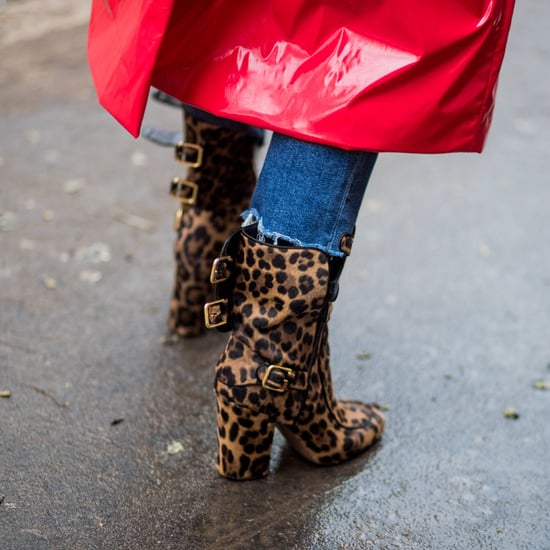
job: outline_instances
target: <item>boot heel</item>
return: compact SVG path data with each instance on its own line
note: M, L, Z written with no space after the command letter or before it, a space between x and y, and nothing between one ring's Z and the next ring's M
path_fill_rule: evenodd
M268 475L274 431L274 423L270 421L268 416L229 402L218 396L217 402L218 414L218 472L223 476L230 479L239 480L257 479Z

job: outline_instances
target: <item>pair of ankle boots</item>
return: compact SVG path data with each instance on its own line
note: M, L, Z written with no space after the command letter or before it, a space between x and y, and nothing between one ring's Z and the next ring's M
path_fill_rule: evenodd
M335 399L332 390L327 324L332 302L336 297L343 260L330 257L319 250L270 244L256 239L255 227L240 228L240 214L247 208L256 180L253 162L255 143L253 136L204 122L184 112L184 141L176 145L176 159L188 167L185 177L172 179L171 192L180 203L175 224L177 235L174 247L176 269L169 324L171 330L183 336L196 336L208 327L232 332L215 369L218 428L218 471L224 477L241 480L261 478L268 474L274 430L276 425L292 448L310 462L323 465L339 464L360 453L380 439L384 426L384 417L376 405Z

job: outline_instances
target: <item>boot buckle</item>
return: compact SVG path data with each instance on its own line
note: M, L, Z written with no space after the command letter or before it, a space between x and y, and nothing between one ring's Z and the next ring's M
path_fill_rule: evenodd
M204 314L205 326L208 328L215 328L228 323L228 299L221 299L215 301L206 303L204 306Z
M215 258L212 265L210 277L210 284L217 284L226 281L229 277L231 273L229 265L233 260L231 256L220 256L222 257Z
M198 194L199 186L194 182L177 177L174 177L171 182L170 190L170 194L174 196L183 205L191 206L196 204Z
M268 368L262 380L262 387L269 390L281 393L285 392L289 383L293 381L295 377L295 373L289 368L278 365L271 364Z
M186 166L193 168L199 168L202 164L204 147L196 144L181 141L175 145L175 157L178 162Z
M173 227L174 231L179 231L181 227L183 214L184 214L184 210L181 206L176 213L174 220Z

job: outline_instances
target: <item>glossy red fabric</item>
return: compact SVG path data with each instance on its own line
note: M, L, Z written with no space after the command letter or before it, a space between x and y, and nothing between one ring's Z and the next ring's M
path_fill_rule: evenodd
M194 3L188 0L93 0L89 36L89 60L100 101L134 136L138 134L151 85L206 111L304 139L350 149L428 153L456 151L481 151L491 122L497 82L511 21L514 0L415 0L324 0L240 0L206 0Z

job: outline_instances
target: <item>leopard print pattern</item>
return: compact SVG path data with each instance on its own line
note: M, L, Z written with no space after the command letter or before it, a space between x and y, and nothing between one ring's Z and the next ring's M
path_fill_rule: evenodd
M184 209L174 245L175 277L170 306L169 329L182 336L196 336L204 330L202 307L211 297L212 290L209 280L211 263L218 254L227 236L240 225L240 215L247 207L256 182L256 176L253 165L255 137L205 122L185 113L184 118L185 138L187 142L198 144L204 148L203 161L201 167L188 169L185 179L196 183L199 187L196 206Z
M268 416L257 413L222 398L217 400L218 418L218 443L219 471L226 477L239 480L250 479L257 479L266 476L269 472L269 466L274 430L274 424L270 421ZM233 443L237 438L243 441L243 445L237 445Z
M228 234L239 222L235 220L229 226L225 218L217 216L210 211L191 208L184 212L181 221L181 227L174 245L175 271L175 280L170 307L169 328L173 332L186 337L199 335L204 329L203 314L204 303L212 299L212 288L209 281L212 262L218 255Z
M317 464L337 464L352 458L380 439L384 426L384 417L376 405L349 401L337 401L332 394L327 324L329 273L328 257L318 250L289 247L277 247L258 242L240 232L234 238L240 239L235 260L232 317L233 332L217 365L215 386L220 414L218 418L218 470L223 476L233 479L252 479L267 475L274 427L278 427L292 447L307 460ZM270 365L278 365L272 369L265 387Z

